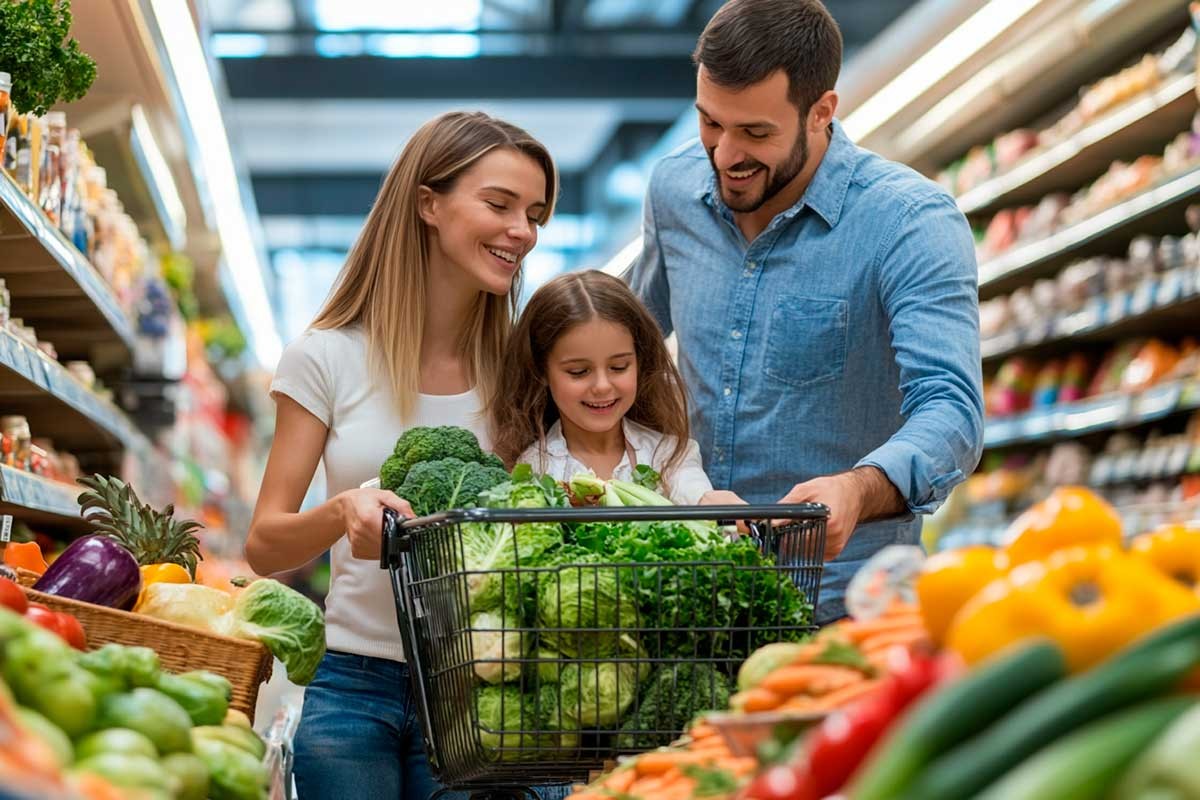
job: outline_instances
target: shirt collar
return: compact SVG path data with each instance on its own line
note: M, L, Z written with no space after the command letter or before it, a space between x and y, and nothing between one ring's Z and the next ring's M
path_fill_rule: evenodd
M623 433L627 443L639 454L646 450L647 446L654 437L651 430L626 418L622 422ZM561 420L556 420L546 432L545 445L545 450L548 456L558 458L571 458L562 430ZM627 460L627 455L623 462Z
M857 157L857 148L846 134L840 122L836 119L831 122L832 133L829 145L813 178L798 203L776 216L785 219L793 218L804 206L810 208L832 228L836 226L840 218L848 188L855 168ZM697 197L731 221L733 215L720 198L715 174L710 174L707 182L697 193Z

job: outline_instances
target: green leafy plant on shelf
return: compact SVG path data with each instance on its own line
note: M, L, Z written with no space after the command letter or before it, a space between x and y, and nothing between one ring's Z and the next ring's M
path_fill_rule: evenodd
M0 71L9 73L13 78L12 102L19 111L43 115L55 103L77 100L85 95L96 78L96 63L82 51L76 40L68 38L72 20L69 0L0 0Z

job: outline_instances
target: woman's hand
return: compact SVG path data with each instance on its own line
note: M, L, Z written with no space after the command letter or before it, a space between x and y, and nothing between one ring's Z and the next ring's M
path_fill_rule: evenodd
M415 516L409 503L392 492L378 489L351 489L336 496L338 513L343 522L346 534L350 542L352 555L357 559L378 560L381 552L382 525L383 509L388 508L394 509L403 519Z

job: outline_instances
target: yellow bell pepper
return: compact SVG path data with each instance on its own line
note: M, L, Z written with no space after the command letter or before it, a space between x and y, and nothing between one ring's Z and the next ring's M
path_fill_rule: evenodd
M939 645L944 644L946 634L954 617L966 603L988 584L1004 575L1008 566L1007 557L1003 552L987 546L973 546L936 554L926 561L915 583L915 590L924 624L933 641Z
M1165 525L1153 531L1137 536L1130 545L1130 553L1148 564L1161 573L1200 593L1200 528L1177 525Z
M1082 487L1058 487L1045 500L1034 505L1014 520L1005 533L1006 551L1010 562L1013 566L1045 558L1057 550L1078 546L1105 546L1120 547L1122 543L1122 525L1120 517L1111 505L1091 491Z
M955 616L947 635L947 644L972 665L1013 643L1039 635L1050 638L1062 647L1072 671L1084 670L1161 624L1200 609L1200 600L1136 558L1112 547L1076 547L1055 552L1047 560L1020 565L979 593Z
M137 602L135 604L135 610L142 605L147 587L156 583L189 584L193 582L191 576L186 568L174 563L159 563L141 566L142 585Z

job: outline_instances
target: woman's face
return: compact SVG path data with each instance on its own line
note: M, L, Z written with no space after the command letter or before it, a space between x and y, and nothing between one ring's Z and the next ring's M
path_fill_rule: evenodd
M626 327L604 320L594 319L572 328L558 338L548 355L546 369L550 393L565 425L593 433L608 432L617 426L635 402L638 385L638 368L633 337Z
M495 149L486 154L461 175L450 191L442 194L421 186L421 217L428 227L434 266L441 264L457 271L473 290L502 295L508 292L525 256L536 245L539 220L547 204L545 173L533 158L512 149Z

